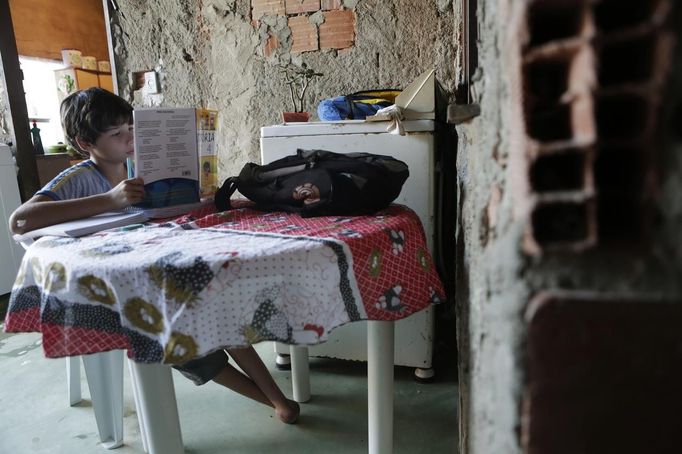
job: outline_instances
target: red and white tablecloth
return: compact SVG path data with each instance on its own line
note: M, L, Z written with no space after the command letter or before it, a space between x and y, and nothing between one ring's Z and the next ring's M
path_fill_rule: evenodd
M43 347L47 357L64 357L126 348L132 360L149 363L179 363L221 348L240 347L266 340L302 345L322 343L335 327L358 320L397 320L444 300L443 288L426 245L424 233L418 217L406 207L394 205L372 216L301 218L298 214L260 212L246 206L217 214L212 208L202 208L172 221L113 229L78 238L43 237L27 250L11 296L4 329L9 332L43 332Z

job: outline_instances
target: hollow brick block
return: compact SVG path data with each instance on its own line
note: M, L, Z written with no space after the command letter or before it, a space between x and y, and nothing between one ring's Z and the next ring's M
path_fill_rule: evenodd
M524 250L530 254L539 254L547 250L581 251L596 244L598 238L614 238L628 235L637 240L645 229L632 224L646 223L645 199L653 193L655 140L663 87L669 68L674 39L664 25L671 9L669 0L602 0L598 2L587 0L533 0L527 10L525 41L522 46L523 98L527 140L528 176L535 208L531 211L527 233L524 238ZM618 150L628 150L620 156Z

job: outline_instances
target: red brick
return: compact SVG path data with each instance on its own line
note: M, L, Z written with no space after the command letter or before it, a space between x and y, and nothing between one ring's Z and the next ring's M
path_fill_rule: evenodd
M325 11L332 10L341 9L341 0L321 0L321 10Z
M320 49L344 49L353 45L355 33L355 20L353 10L339 10L337 11L328 11L323 13L325 22L319 26Z
M291 52L297 53L309 51L314 51L319 49L318 44L318 33L317 28L314 24L310 23L308 16L293 16L288 18L288 25L291 30L293 42Z
M254 21L260 19L264 15L285 15L285 0L252 0L252 18Z
M263 53L265 57L270 57L274 51L274 50L278 48L280 43L279 42L278 38L274 35L270 33L266 42L263 47Z
M309 12L315 12L320 10L320 0L285 0L286 6L286 14L297 14Z

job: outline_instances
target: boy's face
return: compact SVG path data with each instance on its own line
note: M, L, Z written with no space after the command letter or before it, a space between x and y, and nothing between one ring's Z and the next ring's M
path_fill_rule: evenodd
M94 144L88 144L85 148L96 161L118 162L123 163L127 157L131 157L134 152L133 141L134 137L132 124L125 123L117 126L112 126L99 135Z

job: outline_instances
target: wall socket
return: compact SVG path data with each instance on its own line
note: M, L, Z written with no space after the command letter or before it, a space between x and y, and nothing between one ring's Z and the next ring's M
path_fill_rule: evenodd
M149 94L156 94L160 92L159 88L158 76L155 71L149 71L144 73L144 91Z

